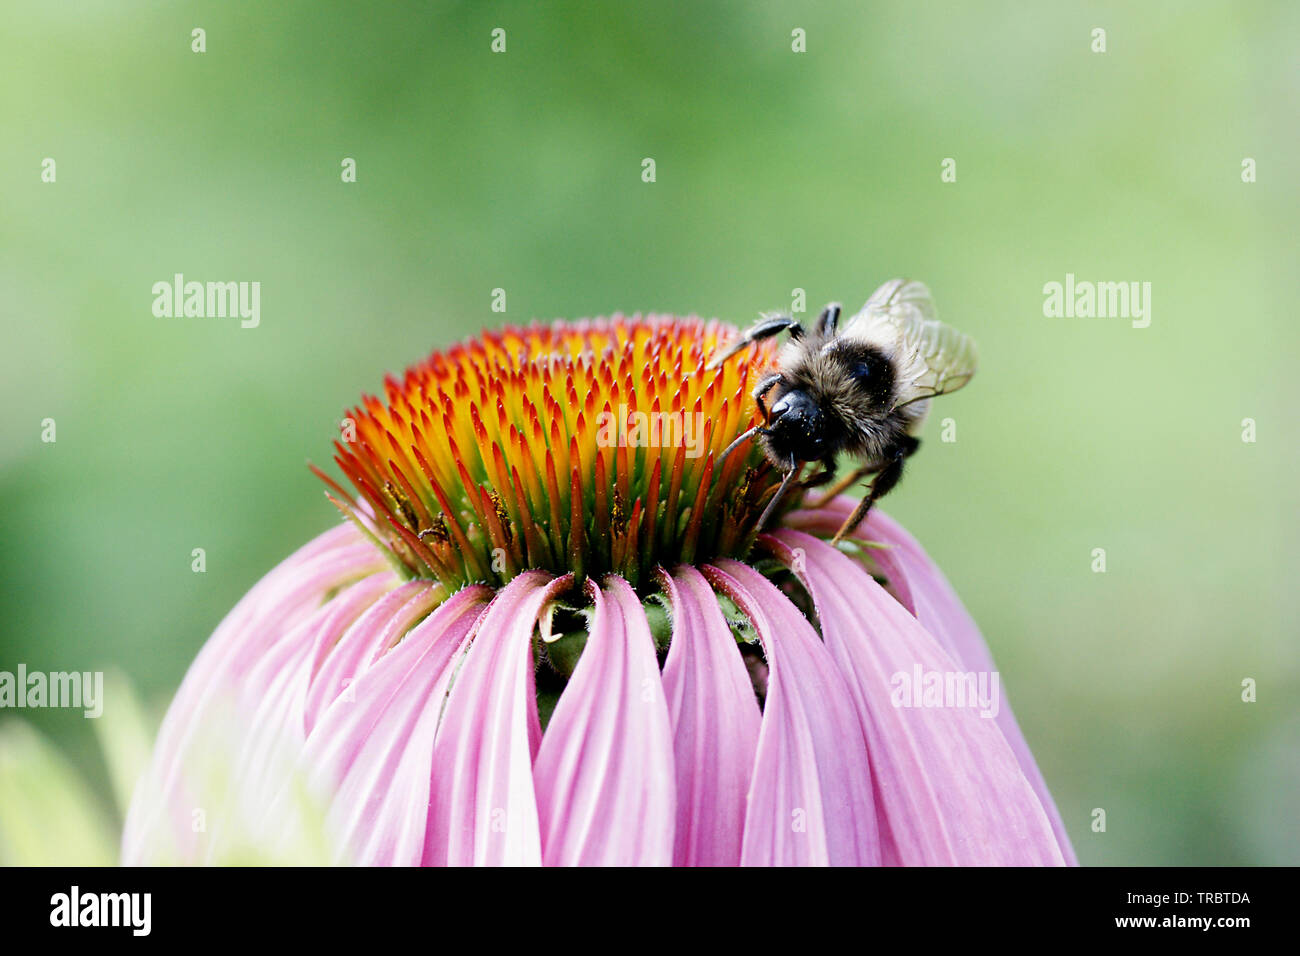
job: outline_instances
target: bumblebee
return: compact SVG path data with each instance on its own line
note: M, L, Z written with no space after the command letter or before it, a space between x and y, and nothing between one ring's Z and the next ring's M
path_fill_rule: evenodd
M931 295L924 283L895 278L876 289L859 312L841 323L841 305L833 302L821 312L811 332L790 315L767 315L706 365L711 370L754 343L786 331L791 337L777 355L775 368L758 382L752 394L764 422L744 433L725 450L723 457L757 434L767 457L785 475L757 525L764 527L791 483L809 461L821 462L822 472L803 482L806 489L834 481L840 454L854 458L859 465L828 492L825 501L869 475L874 475L868 491L832 541L837 542L856 528L876 501L890 491L901 478L904 462L921 444L915 433L924 421L932 398L956 391L972 379L978 356L974 340L938 320Z

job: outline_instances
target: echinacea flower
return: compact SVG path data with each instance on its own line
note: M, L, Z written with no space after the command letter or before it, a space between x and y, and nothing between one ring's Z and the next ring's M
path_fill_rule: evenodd
M315 539L266 576L224 620L191 667L170 709L128 815L123 851L125 862L220 862L252 852L273 858L305 843L350 864L681 864L1073 864L1066 832L1001 692L983 711L947 700L899 703L899 675L988 675L993 665L978 631L942 575L909 534L877 510L838 548L828 541L857 502L791 493L764 534L756 525L780 478L753 444L723 459L722 451L758 419L749 391L773 356L770 342L713 372L703 366L735 330L715 322L652 316L509 328L432 355L345 418L336 459L352 490L318 472L349 522Z

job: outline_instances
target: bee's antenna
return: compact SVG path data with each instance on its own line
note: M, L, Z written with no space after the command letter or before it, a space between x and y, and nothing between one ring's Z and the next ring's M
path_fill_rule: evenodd
M757 425L740 435L731 443L726 448L719 459L718 466L721 467L731 453L741 444L757 433L765 433L765 426L761 425Z

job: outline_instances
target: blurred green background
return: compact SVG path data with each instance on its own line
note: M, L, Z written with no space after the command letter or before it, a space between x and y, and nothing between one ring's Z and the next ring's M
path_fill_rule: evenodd
M856 308L883 279L908 274L930 284L943 317L980 341L982 369L969 389L938 403L908 477L886 504L938 559L984 629L1020 718L1085 864L1300 863L1300 703L1296 413L1299 6L1285 3L1130 4L668 3L603 9L591 4L57 3L11 0L0 23L0 391L1 670L121 669L154 708L163 706L220 616L278 559L338 520L304 462L328 463L337 419L360 394L433 349L504 320L490 311L491 289L507 289L509 321L649 310L696 312L745 324L805 288L811 314L831 298ZM155 319L151 286L179 271L193 279L261 282L261 327L241 330L236 319ZM1152 325L1135 330L1126 319L1045 319L1042 286L1070 272L1082 279L1152 283ZM92 726L75 711L12 712L53 740L111 825L119 811ZM492 28L507 30L507 53L489 51ZM356 158L357 183L341 183L342 158ZM957 442L938 440L943 417L956 419ZM1258 702L1240 701L1243 678L1258 681ZM1106 833L1090 831L1093 807L1107 810ZM207 573L190 571L194 547L206 549ZM44 418L57 420L57 443L40 441ZM1258 182L1242 183L1243 158L1256 159ZM41 182L43 158L57 160L57 182ZM192 28L206 30L206 53L191 52ZM944 158L956 159L957 182L940 182ZM657 182L641 181L642 158L656 160ZM1093 28L1106 29L1106 53L1091 52ZM1257 442L1242 442L1242 419L1257 421ZM1091 570L1096 547L1107 549L1107 573ZM792 52L793 29L806 30L807 53Z

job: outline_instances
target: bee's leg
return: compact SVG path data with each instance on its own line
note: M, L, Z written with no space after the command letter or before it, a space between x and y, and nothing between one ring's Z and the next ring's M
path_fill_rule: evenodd
M893 487L901 476L903 457L899 456L891 460L877 475L868 493L859 503L854 511L838 530L831 543L836 545L847 535L853 532L865 517L875 501Z
M825 459L821 463L822 467L822 471L800 482L805 490L821 486L832 480L837 472L837 467L834 457Z
M803 469L803 465L791 459L789 470L785 474L782 481L773 497L764 510L756 527L757 532L763 530L777 505L783 497L789 484Z
M882 468L882 464L868 464L856 468L848 475L842 478L817 501L812 507L821 507L841 494L850 487L863 478L878 471Z
M763 378L752 392L752 396L765 422L770 421L770 416L763 397L774 387L783 381L782 375L777 371Z
M841 539L854 531L865 517L875 502L886 494L896 485L902 474L905 459L913 453L920 444L919 440L911 436L904 436L894 444L891 453L873 481L870 490L847 520L843 524L832 540L832 544L838 544Z
M830 338L835 336L838 322L842 311L841 303L830 303L823 310L818 318L815 330L819 337Z
M705 366L705 370L712 370L718 368L731 356L761 340L786 331L790 332L792 338L799 339L804 335L804 330L799 321L790 316L775 316L762 320L754 325L724 351L714 358Z

